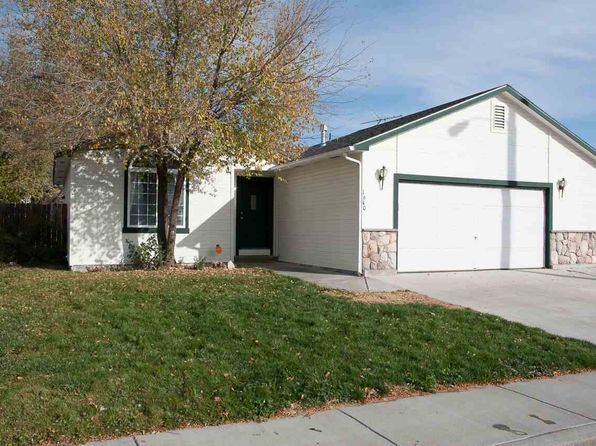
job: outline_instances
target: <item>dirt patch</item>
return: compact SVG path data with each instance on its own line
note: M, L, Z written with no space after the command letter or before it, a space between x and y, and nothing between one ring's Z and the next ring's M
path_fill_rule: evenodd
M360 302L369 303L400 304L408 304L417 303L429 305L438 305L446 308L455 309L461 309L463 307L438 300L425 295L407 290L386 292L354 292L335 289L326 289L324 293L331 296L341 298L345 298Z
M118 266L111 268L96 268L90 269L82 275L98 275L104 277L124 275L132 277L147 277L158 276L163 277L216 276L226 275L241 276L265 276L270 274L267 270L257 269L248 269L238 268L228 269L224 267L217 267L207 266L198 269L187 265L176 265L178 266L160 268L156 270L142 270L124 266Z
M313 407L304 407L299 403L295 403L284 409L273 414L270 419L282 418L296 416L311 416L316 413L321 411L358 406L365 404L380 402L391 401L418 396L428 395L433 393L416 390L406 386L395 386L386 394L380 397L374 389L367 390L365 397L361 400L350 402L340 402L333 400L327 402L322 405Z

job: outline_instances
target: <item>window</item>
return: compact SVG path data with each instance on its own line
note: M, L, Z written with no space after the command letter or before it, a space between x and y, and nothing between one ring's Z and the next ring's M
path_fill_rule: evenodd
M505 105L497 103L493 103L492 105L491 126L493 131L498 132L506 132L507 117L506 116L506 109Z
M126 212L127 218L126 225L126 229L153 230L157 228L157 217L158 185L156 169L140 167L130 167L127 171L127 207ZM188 183L181 195L177 218L177 228L186 228L187 214ZM168 207L172 202L176 176L176 170L170 170L168 178Z
M128 226L133 227L157 227L157 173L148 169L136 169L130 168L128 178L129 183L128 192L128 201L129 205L128 214Z

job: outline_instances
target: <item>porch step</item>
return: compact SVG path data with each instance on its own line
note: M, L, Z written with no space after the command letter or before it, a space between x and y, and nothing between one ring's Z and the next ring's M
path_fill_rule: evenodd
M234 263L238 264L257 263L261 263L271 261L276 261L278 260L278 256L268 256L264 255L266 256L236 256L234 259Z

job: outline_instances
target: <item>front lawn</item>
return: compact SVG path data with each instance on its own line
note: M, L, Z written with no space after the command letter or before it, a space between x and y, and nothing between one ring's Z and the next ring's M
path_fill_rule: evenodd
M480 383L519 377L535 377L562 371L596 367L596 345L554 336L542 331L467 310L420 304L370 304L328 295L319 288L298 280L258 271L209 273L192 271L76 273L53 270L11 268L0 270L0 444L34 444L44 441L80 441L93 436L118 436L139 431L267 417L298 402L303 408L331 401L352 402L372 393L383 394L398 384L428 391L441 384Z

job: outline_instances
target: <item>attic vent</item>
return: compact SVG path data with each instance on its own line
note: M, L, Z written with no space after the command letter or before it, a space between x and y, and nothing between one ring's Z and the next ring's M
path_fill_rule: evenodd
M492 109L492 130L498 132L506 132L506 109L505 105L499 104L493 104Z

